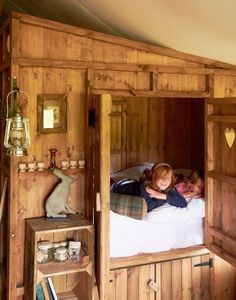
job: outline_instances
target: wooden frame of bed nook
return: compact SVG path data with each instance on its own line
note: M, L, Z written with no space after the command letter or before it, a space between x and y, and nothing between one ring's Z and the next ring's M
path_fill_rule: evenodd
M1 235L6 237L7 242L1 239L1 268L7 283L5 300L24 299L25 287L31 284L24 275L25 241L25 219L45 216L44 204L46 196L55 184L55 179L48 171L18 174L18 163L23 161L42 160L48 164L49 148L59 149L56 161L75 157L86 161L86 170L67 170L75 180L71 188L70 204L89 220L94 221L96 252L94 263L90 264L89 275L93 274L91 266L95 266L96 289L87 275L80 271L79 283L82 287L84 299L110 300L197 299L235 299L236 288L235 283L236 248L235 243L235 201L234 197L236 181L235 142L230 148L226 142L226 132L236 131L236 66L163 48L87 30L14 12L0 31L0 45L3 55L0 61L1 96L3 100L10 90L13 76L17 77L20 88L28 93L31 101L20 103L22 111L30 119L32 143L28 158L7 157L1 152L1 188L6 176L8 177L8 213L2 221ZM205 166L206 182L206 222L205 245L158 253L136 255L132 257L109 259L110 166L117 170L147 161L167 161L174 167L200 168ZM68 103L67 110L67 132L58 134L37 134L37 94L66 94ZM75 282L75 277L66 275L57 277L54 283L57 290L68 295ZM193 266L209 260L210 256L214 258L213 267L205 266L199 268ZM1 121L1 140L3 140L4 125ZM197 141L191 138L193 132L199 137ZM1 294L5 290L1 284Z
M222 99L218 100L188 99L163 99L158 98L154 99L154 94L151 100L140 96L137 101L146 101L146 110L145 104L141 105L140 112L134 97L129 98L125 96L121 97L112 101L111 95L103 95L97 100L98 106L95 111L99 112L96 120L103 120L96 125L101 139L96 148L100 147L101 152L98 154L97 161L100 166L100 174L102 179L100 183L100 193L96 195L99 209L101 232L104 225L104 233L109 229L109 178L108 167L117 170L128 166L137 165L143 162L157 159L153 159L156 154L160 161L170 161L175 168L183 167L197 169L204 165L203 144L205 138L208 144L205 150L209 161L214 161L214 170L216 162L215 153L209 153L207 147L212 147L213 141L212 136L219 138L219 127L213 129L211 122L215 117L223 121L224 116L206 116L206 123L205 128L211 128L209 132L200 137L201 133L204 129L204 113L208 114L209 105L211 115L213 104L228 101ZM211 279L212 270L208 267L198 271L194 266L210 260L213 255L206 246L197 246L151 254L140 254L133 256L107 259L109 255L109 237L104 234L100 250L98 248L99 257L103 259L103 274L107 271L107 282L103 281L104 291L109 290L108 299L128 299L135 294L135 299L174 299L179 295L184 299L190 298L209 299L217 289L211 290L213 283ZM155 141L161 144L162 151L154 144L157 154L149 146L144 155L139 149L132 149L134 145L142 147L142 133L145 137L145 142L149 140L154 141L150 135L154 132L145 126L151 114L153 119L165 123L164 111L166 102L168 108L172 101L172 114L177 115L185 109L190 114L189 120L185 120L187 131L173 122L172 133L167 131L169 140L171 135L183 136L184 144L173 143L170 152L166 148L166 144L171 142L167 140ZM229 279L234 273L233 269L227 269L227 276L230 284L228 296L235 293L234 286L234 279ZM189 129L197 119L200 123L193 140L188 140L190 134ZM214 272L218 272L222 261L214 256ZM163 128L168 128L169 114L166 119L167 126L160 126L160 132L154 134L164 137ZM233 256L226 250L224 257L228 257L230 262L233 263ZM133 120L133 114L139 118L135 125L131 128L130 124ZM218 232L217 237L222 237L222 231L215 229L215 236ZM214 242L209 246L219 250L219 245L214 246ZM208 186L206 198L211 200ZM155 111L148 106L154 106L156 101L156 116ZM218 173L213 177L223 181ZM189 277L186 283L186 266ZM161 105L162 109L157 109L158 101ZM198 147L194 142L197 135ZM210 233L206 231L206 238L209 238ZM125 103L126 116L124 117L124 107ZM132 115L132 107L136 108ZM144 115L146 111L146 116L140 117L139 114ZM208 203L208 218L210 213ZM125 122L124 118L131 120ZM212 180L209 175L208 182ZM235 104L233 98L231 104ZM111 135L115 136L115 142ZM173 150L175 157L171 155ZM206 226L210 226L207 220ZM233 224L230 231L233 232ZM204 101L207 102L203 108ZM234 244L231 237L230 242ZM189 158L184 162L185 157ZM117 159L112 159L113 155ZM206 162L206 167L210 163ZM118 288L122 285L122 289Z

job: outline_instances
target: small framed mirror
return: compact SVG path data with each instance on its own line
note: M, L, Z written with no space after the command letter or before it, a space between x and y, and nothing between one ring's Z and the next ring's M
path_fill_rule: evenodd
M67 94L37 94L37 121L38 133L63 133L67 131Z

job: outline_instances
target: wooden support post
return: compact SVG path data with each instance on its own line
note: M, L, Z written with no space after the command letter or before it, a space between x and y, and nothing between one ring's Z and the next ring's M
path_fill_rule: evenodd
M214 98L214 74L207 74L206 77L206 92L210 93L209 94L210 98Z
M89 124L89 114L91 111L95 111L94 104L94 98L91 91L91 86L93 79L94 74L93 69L87 69L86 90L85 112L86 116L85 133L86 140L85 141L85 158L86 162L85 195L85 214L88 219L92 220L93 216L93 210L95 198L95 191L91 187L91 179L94 175L94 148L93 150L94 144L94 127Z

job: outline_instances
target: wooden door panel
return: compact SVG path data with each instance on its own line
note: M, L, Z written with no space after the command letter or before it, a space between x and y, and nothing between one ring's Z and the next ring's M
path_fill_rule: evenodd
M228 132L236 132L236 98L229 98L225 99L209 99L206 103L206 181L207 185L206 190L206 225L205 240L207 248L230 263L236 266L236 140L232 145L228 145L226 138Z
M120 269L116 270L110 272L109 295L109 300L164 300L188 300L197 299L206 300L210 299L209 285L210 279L210 270L209 266L195 267L196 264L209 261L209 254L203 255L159 263ZM120 287L122 282L122 290Z
M111 95L102 95L97 97L95 105L96 109L95 140L94 155L95 181L96 205L95 216L96 241L95 262L96 262L95 271L100 300L108 300L109 276L109 238L110 202L110 122L111 100Z
M111 153L111 171L114 172L119 171L126 167L126 101L124 100L114 99L112 102L112 108L110 116L110 121L111 121L110 125L111 135L110 133Z

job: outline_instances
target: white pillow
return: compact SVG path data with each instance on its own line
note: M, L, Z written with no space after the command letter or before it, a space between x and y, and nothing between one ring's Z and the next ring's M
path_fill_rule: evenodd
M137 166L128 168L118 172L111 174L111 177L114 179L119 179L119 180L128 178L129 179L139 180L143 175L144 170L148 168L149 169L151 169L153 165L153 163L152 163L147 162L142 165Z
M192 199L185 208L181 208L173 206L172 206L167 203L164 205L155 209L148 213L145 220L154 223L165 223L184 222L202 218L205 216L205 202L203 198L195 198L197 199Z

